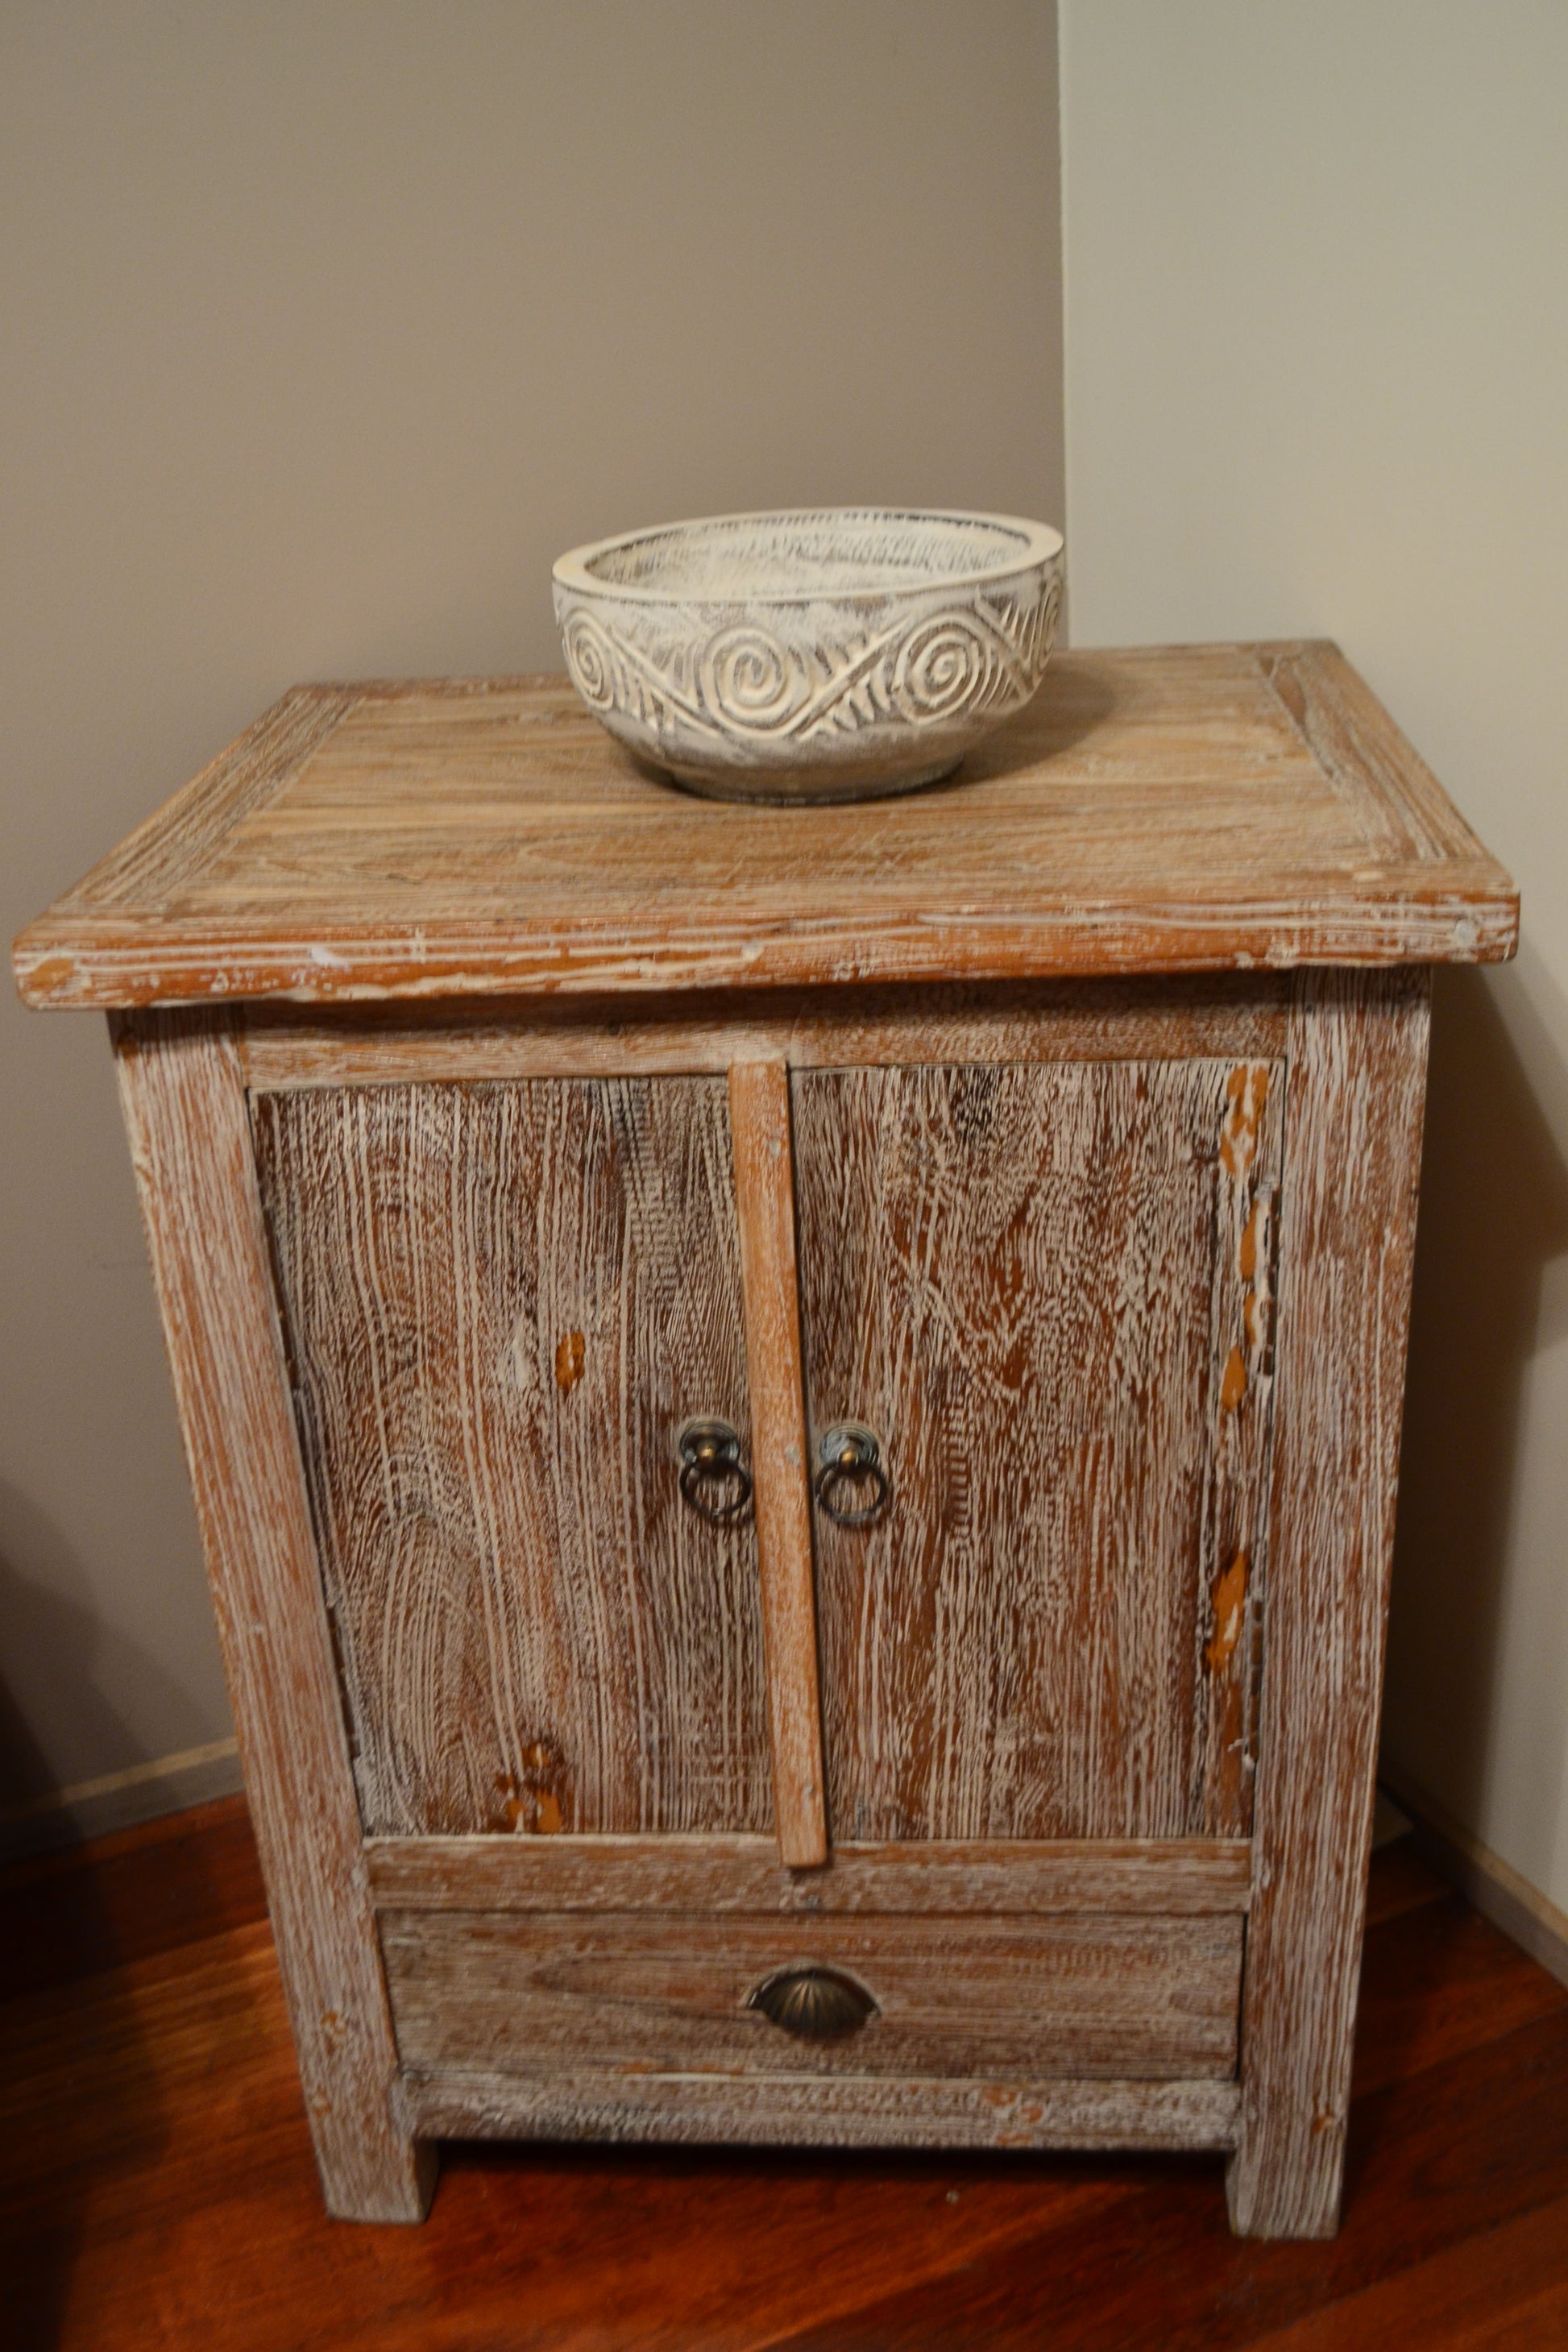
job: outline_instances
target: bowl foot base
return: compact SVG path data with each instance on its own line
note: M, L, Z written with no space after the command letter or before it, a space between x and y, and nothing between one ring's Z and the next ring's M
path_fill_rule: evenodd
M748 777L742 772L720 773L662 764L638 758L637 764L651 777L689 793L708 799L775 806L840 804L900 795L945 781L962 765L963 753L893 777L861 778L805 775L795 781L786 774Z

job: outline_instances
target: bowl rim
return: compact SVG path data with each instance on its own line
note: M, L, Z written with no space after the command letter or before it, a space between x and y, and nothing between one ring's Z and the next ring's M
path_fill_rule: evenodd
M939 587L958 594L1005 581L1059 559L1066 546L1062 531L1032 519L992 511L890 505L863 505L749 510L692 518L618 532L565 551L552 563L552 579L557 585L596 598L647 605L784 606L928 594ZM727 525L800 522L812 520L851 520L885 522L947 522L990 525L1021 535L1024 544L1016 553L961 573L915 576L908 583L825 586L773 590L760 588L735 593L696 593L604 581L588 569L594 559L652 540Z

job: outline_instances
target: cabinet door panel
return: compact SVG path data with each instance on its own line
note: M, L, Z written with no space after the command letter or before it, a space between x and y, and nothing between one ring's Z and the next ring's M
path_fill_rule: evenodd
M376 1832L767 1831L773 1819L753 1532L749 1518L716 1527L679 1500L676 1435L688 1416L718 1413L735 1425L750 1459L738 1247L726 1093L721 1078L331 1088L258 1096L252 1116L329 1604L333 1613L365 1829Z
M874 1522L845 1529L816 1511L818 1616L832 1834L838 1839L1154 1837L1244 1832L1250 1796L1251 1626L1261 1568L1268 1410L1267 1218L1278 1177L1283 1073L1275 1066L1194 1061L805 1072L795 1080L795 1119L805 1357L812 1445L837 1421L868 1423L880 1439L892 1492Z

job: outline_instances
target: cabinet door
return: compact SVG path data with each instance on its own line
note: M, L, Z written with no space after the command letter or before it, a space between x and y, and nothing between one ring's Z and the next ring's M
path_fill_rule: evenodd
M1262 1578L1270 1353L1270 1244L1280 1150L1283 1068L1194 1060L812 1071L796 1075L794 1097L804 1355L813 1455L835 1423L859 1423L876 1433L890 1491L865 1525L838 1526L818 1502L815 1538L830 1831L836 1839L1148 1838L1244 1834L1249 1822L1256 1596ZM871 1483L829 1485L841 1510L874 1502Z
M746 1514L719 1525L680 1499L678 1434L689 1417L721 1416L750 1459L739 1257L726 1089L722 1079L412 1084L258 1095L252 1120L328 1602L333 1621L365 1830L375 1832L767 1831L773 1817L753 1526Z

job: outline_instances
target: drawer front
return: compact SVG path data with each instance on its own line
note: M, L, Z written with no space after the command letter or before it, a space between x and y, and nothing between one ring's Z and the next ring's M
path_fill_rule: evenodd
M381 1918L382 1937L400 2057L412 2069L536 2076L575 2067L680 2074L1223 2080L1235 2073L1244 1925L1240 1915L1181 1917L1114 1915L1020 1920L818 1920L389 1912ZM857 2029L830 2035L799 2034L773 2022L752 1998L781 1972L831 1969L876 2004Z

